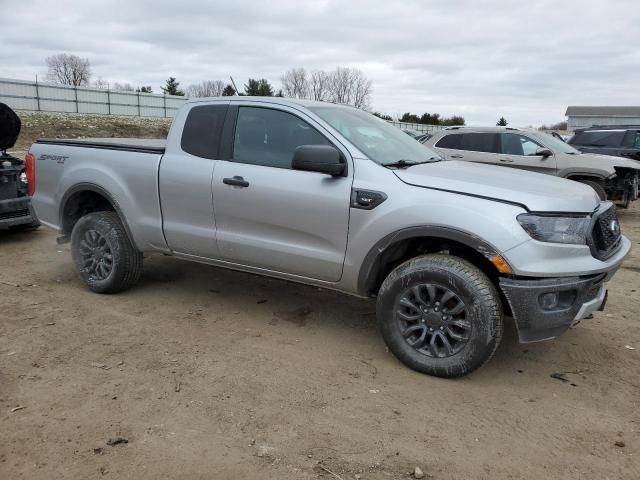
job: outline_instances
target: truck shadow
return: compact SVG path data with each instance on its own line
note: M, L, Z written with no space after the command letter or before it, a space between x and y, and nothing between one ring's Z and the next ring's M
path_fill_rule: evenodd
M216 321L232 318L236 321L241 321L243 327L256 331L268 331L273 327L284 339L319 335L326 339L334 338L344 343L351 336L357 350L375 353L373 361L380 366L380 361L388 368L405 368L387 351L377 326L375 312L376 308L375 299L362 299L326 289L206 265L202 265L156 255L145 258L145 268L141 283L127 295L158 295L162 289L161 295L166 298L180 298L184 305L185 312L200 311L201 328L215 328L209 312L215 312ZM519 344L516 329L512 318L505 318L505 328L502 342L494 358L479 371L494 376L503 371L509 377L514 371L514 357L519 358L529 352L528 346ZM547 348L537 346L532 350L541 350L542 355Z

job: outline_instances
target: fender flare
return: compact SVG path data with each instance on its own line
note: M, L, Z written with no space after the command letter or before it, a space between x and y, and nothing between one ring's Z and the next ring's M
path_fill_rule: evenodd
M104 188L99 185L87 182L83 182L74 185L67 189L61 199L58 216L59 216L59 224L62 229L64 222L64 211L69 200L75 194L86 191L90 191L98 194L104 197L113 207L121 221L130 240L134 247L139 250L138 246L137 246L125 216L119 204L111 194Z
M487 259L500 254L499 250L490 243L474 234L463 230L437 225L423 225L402 229L387 235L377 242L369 251L365 257L359 271L357 283L357 289L359 293L365 296L370 296L370 284L373 275L379 267L379 263L382 256L390 247L400 241L416 238L420 238L429 237L455 241L468 247L483 255Z

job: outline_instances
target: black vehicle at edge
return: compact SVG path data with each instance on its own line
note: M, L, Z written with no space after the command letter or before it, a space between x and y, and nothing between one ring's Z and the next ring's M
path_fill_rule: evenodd
M21 123L19 118L11 108L0 102L0 230L10 229L15 230L27 230L37 228L40 224L31 206L30 201L31 192L28 187L28 179L26 174L24 161L7 154L7 150L15 145L21 128Z

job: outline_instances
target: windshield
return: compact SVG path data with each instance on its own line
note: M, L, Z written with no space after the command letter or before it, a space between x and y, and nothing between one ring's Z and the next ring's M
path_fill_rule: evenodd
M308 108L320 117L339 132L370 159L380 164L386 164L403 160L409 162L423 162L432 159L440 160L440 156L399 129L373 115L354 108L335 106L315 106Z
M544 146L548 148L554 152L559 152L571 154L580 154L581 152L570 145L559 139L549 134L542 132L535 132L532 136L536 137L541 140Z

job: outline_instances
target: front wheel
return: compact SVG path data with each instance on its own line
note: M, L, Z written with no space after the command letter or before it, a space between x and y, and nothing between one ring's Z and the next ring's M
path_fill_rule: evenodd
M73 228L71 236L71 251L76 269L84 283L93 291L99 293L114 293L128 289L137 283L141 275L143 259L142 253L137 250L129 238L117 214L112 211L103 211L90 213L80 218Z
M497 290L487 276L475 266L461 258L440 254L430 254L414 258L400 265L389 274L380 288L377 304L377 316L385 342L393 354L405 365L420 372L441 377L457 377L465 375L482 366L493 356L500 342L503 330L502 306Z

